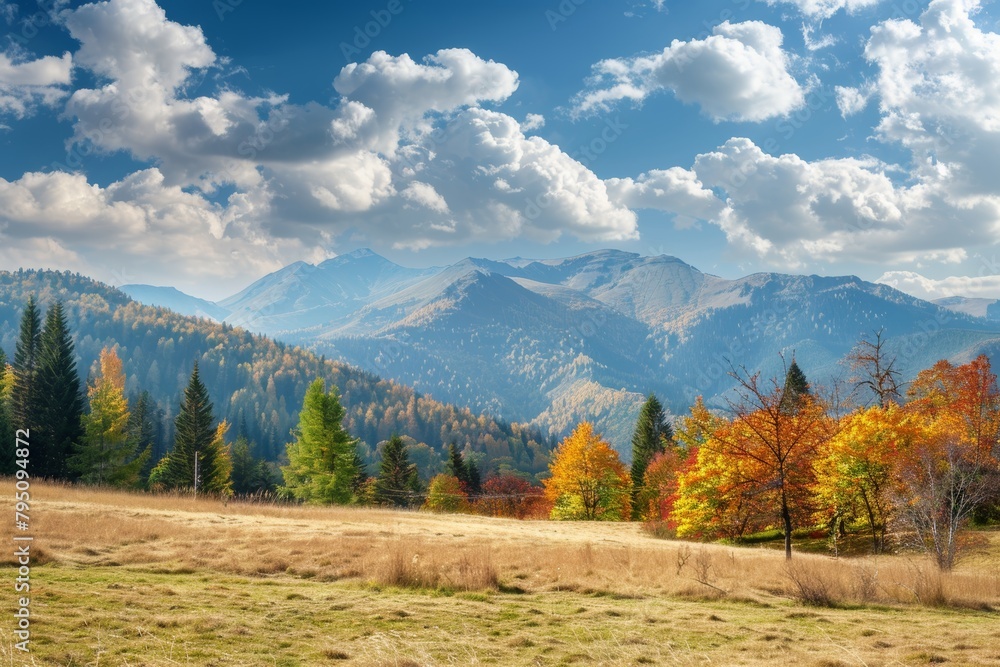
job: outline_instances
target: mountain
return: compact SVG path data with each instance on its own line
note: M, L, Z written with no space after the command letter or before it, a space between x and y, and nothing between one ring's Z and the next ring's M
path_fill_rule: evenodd
M889 287L850 276L830 277L759 273L732 281L704 273L672 256L647 257L616 250L602 250L564 259L498 261L472 257L442 269L406 269L364 250L314 266L297 264L264 278L221 305L234 311L226 322L240 323L409 385L431 396L510 420L529 422L559 437L581 419L591 419L617 449L627 457L632 425L646 394L656 392L674 414L684 413L698 394L719 408L735 384L728 373L741 367L772 377L783 376L783 365L794 356L812 382L824 385L846 375L841 361L861 336L884 328L888 346L909 378L941 357L959 360L1000 349L1000 326L981 317L917 299Z
M216 322L222 322L230 315L230 311L212 302L188 295L172 287L161 287L145 285L125 285L117 288L136 301L147 305L160 307L169 309L179 314L197 317L205 317Z
M1000 300L985 298L974 298L957 296L934 299L932 303L956 312L997 321L1000 321Z
M117 345L127 379L126 393L149 391L159 410L158 458L172 439L173 420L195 360L215 406L215 417L230 421L230 440L243 430L257 443L257 455L273 461L282 457L308 385L318 376L339 388L346 413L345 423L350 432L363 440L362 452L373 473L377 444L396 433L412 438L410 453L425 478L440 471L452 440L474 453L484 471L515 469L534 475L547 471L549 453L556 443L536 429L438 402L396 382L388 381L343 362L325 359L317 354L242 329L138 303L123 292L76 274L47 271L0 272L0 347L13 359L21 314L30 294L36 295L44 309L57 300L63 303L74 338L81 376L89 375L102 348Z
M397 292L437 272L433 269L410 269L399 266L365 248L326 261L316 266L298 262L262 278L239 293L220 302L220 306L229 311L228 323L274 334L307 330L335 322L373 301Z

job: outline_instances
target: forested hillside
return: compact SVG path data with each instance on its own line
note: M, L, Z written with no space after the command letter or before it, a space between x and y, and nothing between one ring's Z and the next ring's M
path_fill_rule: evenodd
M452 440L478 454L483 471L514 469L536 474L546 469L554 443L527 426L502 422L420 396L410 388L298 348L224 324L178 315L168 310L139 304L120 291L77 274L47 271L0 272L0 347L12 357L21 314L29 295L34 293L44 309L57 300L63 303L76 347L82 376L89 374L103 347L117 345L127 379L127 394L149 391L158 406L160 431L155 459L173 438L172 430L181 395L196 359L219 418L224 418L257 443L257 455L272 461L281 457L309 383L318 376L337 386L342 394L348 430L363 441L362 452L368 462L374 461L376 444L396 433L413 439L411 457L425 473L437 471Z

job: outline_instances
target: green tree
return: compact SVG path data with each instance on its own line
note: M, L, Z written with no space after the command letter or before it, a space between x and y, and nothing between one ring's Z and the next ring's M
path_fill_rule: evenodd
M41 324L40 313L35 300L31 295L23 312L20 323L20 333L16 346L13 368L14 374L11 396L11 415L15 429L29 429L34 435L38 431L38 411L37 367L41 343ZM39 469L33 467L33 472Z
M465 493L470 496L477 496L481 491L481 476L477 464L472 458L466 459L453 440L449 445L448 460L446 464L446 472L460 481Z
M161 440L158 436L159 427L156 416L156 407L149 392L144 390L131 402L127 429L129 438L135 443L137 451L141 452L148 448L151 454L146 460L141 472L142 479L148 479L153 466L163 457Z
M642 493L646 471L650 462L656 455L665 452L674 435L661 404L654 394L650 394L640 412L632 438L632 462L630 471L632 483L632 520L639 520L644 508L639 500Z
M122 363L115 350L106 348L101 351L99 363L100 373L90 386L88 392L90 411L82 417L84 435L69 462L70 470L78 474L83 482L93 484L105 484L128 487L136 486L140 478L140 472L152 452L148 446L137 453L136 441L130 436L128 428L129 418L128 404L124 394L125 377L122 368Z
M84 402L79 375L76 366L74 346L71 338L62 304L57 302L49 308L42 333L37 365L38 435L32 430L32 468L37 463L36 474L43 477L70 478L68 461L71 454L82 439L83 433L82 421Z
M389 504L401 507L407 506L411 503L412 495L419 491L419 482L416 465L409 462L407 454L406 446L401 437L394 434L383 448L379 473L376 479L374 495L376 502L380 504Z
M168 489L181 488L193 488L195 484L195 460L197 455L199 476L198 489L210 493L228 493L231 489L231 462L224 437L228 424L224 421L217 426L213 426L213 407L206 388L200 378L198 364L196 361L175 422L175 436L174 447L154 469L150 479L151 486L157 483Z
M794 358L787 369L783 391L781 398L780 409L786 414L796 414L803 405L804 399L811 396L810 384Z
M325 380L318 378L307 389L297 428L294 432L295 441L287 445L289 464L282 468L286 490L295 497L306 502L346 504L354 500L354 491L359 473L358 440L350 436L343 424L345 411L340 402L339 392L334 385L327 393Z
M441 512L467 512L470 508L468 497L460 480L453 475L439 474L430 481L424 507L432 511Z

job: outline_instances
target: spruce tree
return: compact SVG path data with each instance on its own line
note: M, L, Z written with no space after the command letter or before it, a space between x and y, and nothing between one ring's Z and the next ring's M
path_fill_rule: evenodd
M213 407L210 401L206 387L201 381L197 362L195 362L191 377L180 406L180 410L175 421L175 440L173 448L165 457L164 467L157 479L165 488L195 488L195 457L197 452L202 480L204 480L205 460L216 436L216 430L213 426Z
M401 437L394 434L388 441L383 449L379 473L376 479L374 496L377 503L382 504L389 504L399 507L404 507L410 505L414 494L419 490L419 483L416 465L409 462L406 446Z
M35 298L31 295L23 312L20 324L20 334L16 346L14 361L14 379L11 397L11 415L15 428L28 430L33 434L37 432L39 422L38 412L37 368L41 342L41 323L40 314Z
M640 520L643 509L639 500L647 467L655 455L665 451L666 446L673 436L672 428L667 421L663 407L655 395L650 394L640 412L632 439L632 461L631 468L632 490L632 520Z
M448 474L458 479L459 481L467 484L468 480L468 469L461 452L458 448L454 440L449 444L448 455L448 459L446 465L446 469Z
M805 375L793 357L793 359L787 371L783 391L779 408L784 414L793 414L799 411L803 400L811 394L809 384Z
M158 436L158 428L155 405L148 391L144 390L130 402L129 417L127 428L128 436L135 445L137 453L144 451L148 448L150 452L142 469L141 473L142 479L147 479L155 463L161 459L163 455L161 440Z
M287 450L289 465L282 468L286 488L295 498L314 503L347 503L352 501L359 472L358 440L351 437L344 427L343 422L346 413L339 399L339 393L335 385L327 393L325 381L318 377L307 390L299 417L299 424L294 433L295 441L288 444Z
M70 478L68 462L70 456L83 437L82 419L84 400L76 365L74 348L62 304L57 302L49 308L41 337L37 367L38 437L32 430L32 466L38 476L60 478Z
M137 452L137 441L129 430L130 418L127 401L124 395L125 378L121 361L115 350L105 348L100 355L100 373L90 386L88 392L90 411L83 416L83 437L69 463L70 468L85 483L132 487L138 484L141 471L152 453L149 445Z

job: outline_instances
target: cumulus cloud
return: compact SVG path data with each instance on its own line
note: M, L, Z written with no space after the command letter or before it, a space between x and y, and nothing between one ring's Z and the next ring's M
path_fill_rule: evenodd
M686 227L698 220L717 220L724 209L724 203L718 199L712 191L706 188L692 171L676 167L665 170L654 170L644 174L637 178L609 179L606 183L612 200L630 208L639 209L657 209L670 212L677 216L676 224L680 227Z
M633 206L659 209L683 215L694 215L718 225L735 248L783 267L800 268L812 262L863 261L877 262L930 260L940 262L960 262L968 257L965 248L990 244L995 237L995 226L1000 217L1000 204L985 201L973 206L957 206L940 187L923 183L899 187L887 175L887 166L873 159L848 158L807 161L794 154L770 155L747 138L733 138L714 151L698 155L690 171L673 170L673 189L662 188L663 195L650 196L626 181L612 189ZM655 172L641 176L636 184L664 180Z
M761 0L772 6L779 5L794 5L804 16L814 19L830 18L840 10L845 10L849 13L877 5L881 0Z
M67 85L71 82L72 56L67 52L62 57L46 56L34 60L12 58L9 53L0 53L0 115L8 114L20 119L30 113L37 104L52 106L68 94Z
M954 296L995 299L1000 297L1000 276L992 275L976 277L966 276L951 276L941 279L933 279L911 271L891 271L883 274L876 282L888 285L916 297L928 300Z
M545 125L545 119L543 115L534 113L528 113L521 125L522 130L526 132L539 129Z
M574 98L574 113L583 114L605 109L622 100L641 102L654 93L670 89L681 102L699 105L712 120L759 121L785 115L802 106L806 92L789 71L790 58L782 49L783 35L779 28L757 21L731 23L727 21L713 28L713 35L701 40L674 41L660 53L601 61L593 66L593 76L587 88Z
M853 87L835 86L834 91L838 108L843 118L847 118L864 110L867 106L874 91L869 87Z
M878 68L877 87L882 117L876 131L881 140L901 145L912 152L915 171L923 178L947 179L953 196L967 198L970 204L978 203L983 197L992 198L996 192L995 174L1000 168L1000 35L979 29L971 16L980 8L979 0L933 0L917 22L906 20L891 20L874 27L865 51L866 58Z
M103 188L88 182L83 174L28 172L15 181L0 180L0 259L13 265L74 269L113 283L131 282L133 276L148 280L160 280L203 293L207 282L214 286L218 298L241 285L231 279L234 261L252 272L270 271L311 252L298 240L275 240L259 232L249 221L255 202L236 194L223 206L164 183L163 175L155 168L134 173Z

